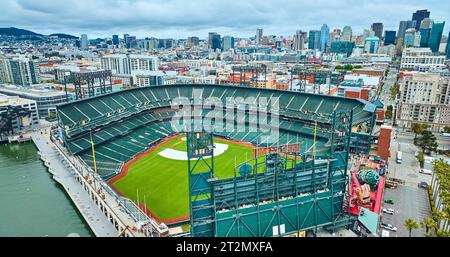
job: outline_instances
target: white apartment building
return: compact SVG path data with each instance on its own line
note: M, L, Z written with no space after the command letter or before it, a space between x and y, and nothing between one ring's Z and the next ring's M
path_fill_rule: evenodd
M9 58L0 58L0 83L19 85L26 86L30 86L33 84L37 84L37 74L39 70L35 66L34 62L27 58L22 56L16 56Z
M442 77L438 74L417 72L410 76L405 77L400 83L401 94L397 108L397 121L400 128L410 128L412 123L420 123L430 125L432 131L443 131L445 126L450 126L450 78L446 77Z
M127 75L131 76L133 80L132 84L136 84L137 76L147 75L151 72L157 72L159 65L159 59L155 56L147 55L139 54L141 55L133 54L114 54L112 55L106 55L101 58L101 68L107 70L111 70L113 75Z
M431 68L436 68L441 69L445 67L445 62L446 58L445 55L437 55L433 54L430 48L405 48L402 53L401 64L400 68L405 69L419 71L423 72L427 71Z

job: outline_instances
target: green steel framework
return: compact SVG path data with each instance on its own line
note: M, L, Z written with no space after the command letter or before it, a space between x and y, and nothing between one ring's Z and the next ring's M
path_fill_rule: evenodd
M232 84L236 84L235 77L235 72L239 72L239 80L238 84L241 86L245 86L245 85L253 87L257 87L257 84L260 74L264 74L264 87L266 86L267 80L267 66L264 64L258 64L254 65L249 65L233 66L232 69ZM251 74L250 81L248 82L245 81L246 77L246 72L252 73Z
M189 200L191 234L200 237L210 237L214 236L214 226L213 221L215 210L214 201L213 203L214 196L211 184L211 180L214 179L214 170L213 141L213 135L209 133L191 132L186 133L187 142L188 167L189 177L188 175L189 186ZM200 163L203 163L205 168L202 170Z
M331 85L333 84L337 85L344 79L342 73L335 73L330 70L316 70L312 69L302 66L296 66L291 69L290 91L293 87L293 83L294 75L297 75L300 85L300 92L306 92L306 86L309 76L314 75L314 84L313 82L314 91L316 91L318 85L328 83L329 85L329 95L331 91Z
M187 133L190 205L191 223L191 236L196 237L208 236L229 237L256 237L279 236L312 229L316 232L319 226L331 230L338 227L349 225L350 220L344 211L344 204L348 205L347 190L349 181L347 171L352 124L352 111L346 112L334 112L332 116L332 125L327 129L333 132L329 147L329 152L324 156L316 156L310 153L283 153L295 158L290 169L286 163L293 160L284 159L278 154L272 158L272 163L282 163L278 165L268 165L269 154L263 163L258 159L253 160L253 174L236 176L236 167L234 179L218 179L214 177L213 144L213 135L206 133ZM195 171L199 162L209 163L207 170ZM259 172L260 165L264 165L264 172ZM297 157L302 158L302 162L297 163Z

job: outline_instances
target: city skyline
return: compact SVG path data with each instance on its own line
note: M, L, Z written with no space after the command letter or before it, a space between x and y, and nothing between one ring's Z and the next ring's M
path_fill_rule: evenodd
M44 34L59 33L65 33L77 36L87 34L89 38L104 37L109 37L115 34L121 35L127 33L138 37L183 38L195 36L205 39L211 30L222 35L230 35L244 38L255 37L257 27L264 29L264 35L270 35L293 36L297 30L307 31L320 29L323 24L327 24L330 29L351 26L354 34L359 34L376 22L382 22L385 30L398 30L400 20L410 20L414 11L427 8L431 13L430 18L435 21L450 24L447 15L450 11L450 5L439 1L400 1L393 3L386 0L377 1L377 4L352 0L331 2L319 0L312 3L299 3L294 5L288 1L268 1L260 2L252 0L235 3L231 6L228 1L221 1L207 2L194 0L189 2L174 0L167 1L113 0L105 0L93 2L72 0L61 2L46 0L37 2L29 0L5 0L0 3L0 7L9 11L0 18L0 27L17 27ZM449 27L445 25L443 35L448 35Z

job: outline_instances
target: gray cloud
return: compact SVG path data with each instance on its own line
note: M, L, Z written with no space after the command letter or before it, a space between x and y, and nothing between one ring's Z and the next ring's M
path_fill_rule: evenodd
M364 0L346 0L338 1L322 0L306 1L284 0L243 0L239 1L227 0L66 0L62 1L54 0L0 0L0 27L14 26L28 29L45 34L60 32L69 33L77 35L86 33L91 37L128 33L141 37L148 36L181 38L192 35L197 35L204 39L209 31L216 31L224 35L228 34L247 37L253 36L257 27L263 27L265 34L292 35L298 29L304 30L317 29L325 22L332 28L341 28L345 25L350 25L357 33L369 27L372 22L382 21L385 25L385 29L397 29L400 20L411 19L412 13L418 9L427 9L431 11L431 18L437 21L447 21L445 32L448 34L450 6L449 1L435 0L422 1L416 0L401 0L397 1L385 0L372 1Z

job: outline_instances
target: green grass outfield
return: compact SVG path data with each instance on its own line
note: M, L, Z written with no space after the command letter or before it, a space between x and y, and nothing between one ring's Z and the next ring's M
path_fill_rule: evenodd
M171 148L175 150L186 151L186 142L180 137L166 143L154 151L134 163L129 167L127 175L113 184L117 189L127 197L137 202L137 191L139 191L139 203L144 204L144 195L146 205L149 210L161 220L183 217L189 215L188 182L188 171L187 161L174 160L163 157L157 154L167 148ZM214 158L215 175L221 178L226 178L233 177L235 163L240 164L253 158L253 150L251 147L215 139L215 142L229 145L226 152Z

